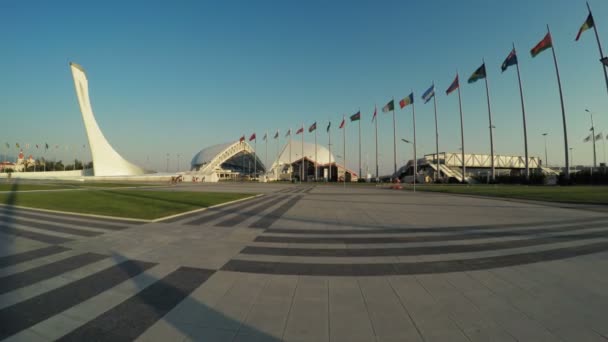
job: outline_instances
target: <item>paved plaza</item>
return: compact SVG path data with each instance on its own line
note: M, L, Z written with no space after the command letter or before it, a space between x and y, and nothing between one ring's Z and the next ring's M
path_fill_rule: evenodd
M248 200L157 222L117 220L60 214L0 206L0 340L13 341L191 341L606 341L608 334L608 211L558 205L420 192L398 191L364 185L232 184L179 185L166 191L231 191L263 194Z

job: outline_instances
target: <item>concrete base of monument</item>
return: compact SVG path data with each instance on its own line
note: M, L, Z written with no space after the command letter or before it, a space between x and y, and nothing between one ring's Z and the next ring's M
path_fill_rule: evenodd
M10 174L10 178L15 179L48 180L82 181L103 181L150 182L168 182L177 174L173 173L159 173L129 176L94 176L92 170L88 169L84 170L60 171L34 172L14 172ZM7 173L0 173L0 179L9 179L9 174Z

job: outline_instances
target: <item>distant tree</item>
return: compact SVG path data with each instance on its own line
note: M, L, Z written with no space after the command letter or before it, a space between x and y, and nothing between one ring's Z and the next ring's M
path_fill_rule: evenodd
M56 161L54 164L53 170L56 171L63 171L64 169L64 165L62 161L60 160L61 161Z

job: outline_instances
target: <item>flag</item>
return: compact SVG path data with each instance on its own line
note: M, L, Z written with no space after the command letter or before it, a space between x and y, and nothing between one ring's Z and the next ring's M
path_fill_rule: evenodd
M372 122L374 122L374 120L376 119L377 111L376 105L374 111L372 118Z
M361 118L361 114L359 110L358 112L350 116L350 120L351 122L354 121L359 121Z
M506 58L502 64L501 67L502 72L504 72L509 66L513 65L518 64L517 56L516 53L515 49L513 49Z
M48 149L49 147L48 143L45 143L45 149L49 150Z
M329 121L328 124L326 131L329 132L331 125L331 121Z
M239 140L240 144L241 143L245 141L245 135L243 135Z
M580 28L575 39L575 41L578 41L582 33L583 32L589 29L594 27L594 21L591 13L589 13L588 17Z
M596 140L601 140L603 139L603 135L601 131L600 133L595 136L595 140L598 141Z
M263 141L266 141L267 139L267 133L265 133L265 135L263 137Z
M586 142L588 142L592 139L593 135L594 134L590 134L590 135L586 137L583 141Z
M531 49L531 57L535 57L540 53L545 50L551 47L552 47L552 39L550 33L547 33L543 39L535 46Z
M457 73L456 77L452 83L446 91L446 95L449 95L450 93L458 88L459 88L459 76Z
M344 117L339 127L341 130L345 125L345 119Z
M421 98L423 99L425 104L429 102L435 95L434 84L424 92Z
M383 108L382 110L384 113L395 110L394 109L394 100L392 100L386 104Z
M252 141L256 139L256 133L254 133L250 136L249 141Z
M413 103L414 102L413 93L413 91L411 94L404 98L399 102L400 108L402 109L406 106Z
M469 85L471 83L473 83L480 79L486 78L486 74L485 63L483 63L479 68L475 70L473 74L469 77L468 81Z
M296 135L302 133L303 133L304 129L302 125L302 127L296 131Z
M309 130L308 128L309 133L315 131L317 127L316 124L316 122L314 122L309 128Z
M288 129L288 130L285 135L285 137L292 135L291 134L291 129Z
M275 133L274 139L277 139L279 136L279 130L277 130L276 135Z

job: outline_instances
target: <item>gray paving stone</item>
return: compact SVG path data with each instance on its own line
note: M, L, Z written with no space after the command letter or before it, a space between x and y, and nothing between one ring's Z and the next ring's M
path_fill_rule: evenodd
M298 281L292 306L289 315L283 339L287 341L329 341L329 325L328 280L316 277L301 276Z
M358 281L364 298L375 335L378 340L413 341L422 341L422 337L417 330L411 319L407 310L402 305L399 299L393 290L386 277L359 277Z
M402 304L408 311L414 323L425 341L442 341L446 340L455 341L469 341L466 336L446 311L442 309L438 302L423 288L414 276L395 276L389 278L390 283L400 300Z

